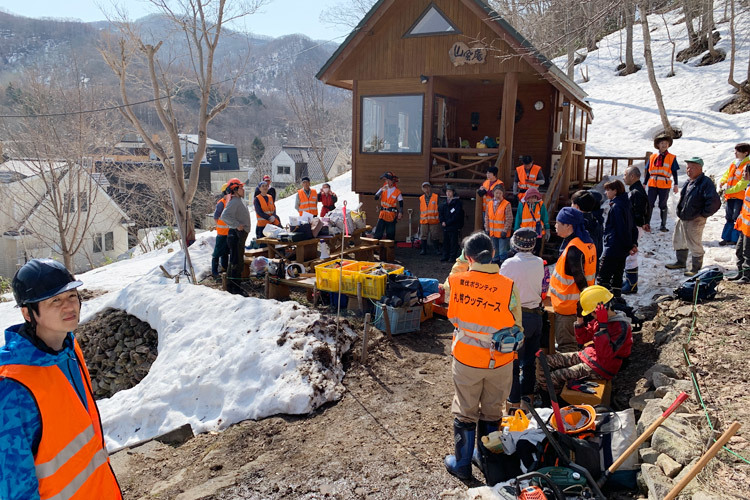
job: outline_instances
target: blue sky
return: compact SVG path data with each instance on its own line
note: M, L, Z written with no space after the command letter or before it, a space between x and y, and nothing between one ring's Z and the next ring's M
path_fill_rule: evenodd
M246 18L237 29L263 35L276 36L295 33L303 33L313 39L333 40L340 43L348 33L346 29L324 25L319 19L322 10L334 4L337 0L272 0L269 4L263 7L262 11ZM112 0L0 0L0 9L11 13L35 18L42 17L77 19L87 22L105 19L101 9L111 12ZM149 3L142 0L118 0L116 4L127 5L127 10L131 18L138 18L152 12L153 7Z

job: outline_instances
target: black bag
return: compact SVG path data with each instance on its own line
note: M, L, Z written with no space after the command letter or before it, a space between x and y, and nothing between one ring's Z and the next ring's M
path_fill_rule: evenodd
M312 228L310 224L300 224L299 226L291 227L290 231L294 233L291 239L291 241L295 242L300 241L309 240L314 238Z
M597 480L600 477L602 472L601 468L599 447L598 443L584 439L580 439L567 434L562 434L555 431L552 431L555 438L569 459L573 462L589 471L592 477ZM563 465L553 447L545 439L544 444L540 467L551 466L561 466Z
M424 294L421 283L417 277L400 274L389 274L384 297L382 301L387 305L394 307L409 307L422 302L424 298Z
M681 284L674 292L675 296L680 299L692 303L696 298L697 291L697 302L700 303L704 301L714 299L716 295L718 283L723 280L723 272L717 268L713 267L701 271Z

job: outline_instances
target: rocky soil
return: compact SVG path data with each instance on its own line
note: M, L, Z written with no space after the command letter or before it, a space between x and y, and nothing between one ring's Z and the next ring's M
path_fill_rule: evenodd
M356 498L379 499L406 498L468 498L466 490L481 486L481 474L475 469L475 480L462 482L446 473L441 460L452 448L450 403L453 390L450 374L451 325L441 318L424 322L419 332L396 336L392 342L375 330L366 365L360 361L361 342L357 342L344 361L346 394L339 402L327 405L306 416L278 416L256 421L244 421L220 433L199 435L180 444L165 444L155 441L114 454L113 464L127 499L209 499ZM653 437L648 448L640 453L645 464L641 473L642 497L659 498L706 448L711 432L698 406L681 349L690 331L692 307L678 301L665 301L645 312L656 316L635 338L634 353L626 370L615 380L613 406L620 409L633 404L640 418L638 427L645 428L669 404L679 390L687 390L692 396L678 415ZM738 285L722 284L717 300L698 307L696 326L688 349L714 428L719 432L735 419L745 423L750 412L745 363L750 303L747 292ZM691 485L682 498L745 498L750 466L723 450ZM414 274L444 278L451 268L433 256L419 258L410 250L398 249L397 256ZM745 428L729 443L732 450L748 458L750 454ZM638 498L638 493L612 493L609 498ZM350 318L353 328L361 332L357 319ZM479 490L470 490L473 499Z

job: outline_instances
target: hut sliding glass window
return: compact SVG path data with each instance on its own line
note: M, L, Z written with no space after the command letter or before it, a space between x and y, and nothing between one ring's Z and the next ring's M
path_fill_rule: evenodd
M381 153L422 154L423 95L418 95L382 96L368 96L362 98L362 115L360 127L361 135L361 153Z

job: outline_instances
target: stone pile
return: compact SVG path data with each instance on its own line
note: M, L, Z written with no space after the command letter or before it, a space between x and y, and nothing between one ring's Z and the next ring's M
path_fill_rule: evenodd
M91 376L94 395L96 399L108 398L119 391L133 387L144 378L157 356L158 334L150 325L123 311L115 309L106 309L76 330L76 336L82 349Z

